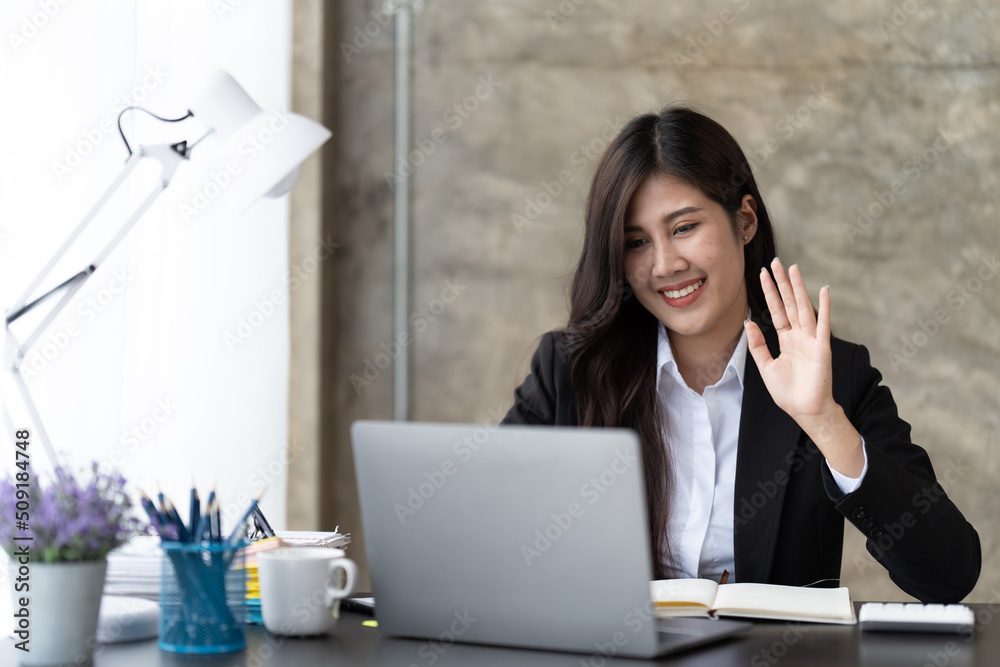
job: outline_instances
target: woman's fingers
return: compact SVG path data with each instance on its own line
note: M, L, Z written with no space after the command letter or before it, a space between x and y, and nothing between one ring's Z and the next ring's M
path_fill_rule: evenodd
M772 261L771 266L780 296L783 303L783 308L786 321L794 328L798 323L798 313L795 295L791 284L779 259L776 256ZM777 330L782 331L781 326Z
M816 318L812 306L810 298L807 292L798 266L794 265L789 268L788 275L795 298L797 313L797 319L799 324L809 335L814 336L816 332Z
M760 276L761 283L765 298L771 317L773 324L778 332L790 330L791 326L786 315L785 307L779 294L766 268L762 268Z
M774 275L773 281L766 270L761 271L761 283L775 329L780 333L795 328L800 328L810 335L823 339L829 339L830 308L828 286L821 290L819 316L814 310L798 265L792 265L786 273L779 259L775 257L771 264Z
M747 335L748 349L758 368L764 368L774 361L767 346L765 338L758 325L755 322L749 321L745 323L745 328Z
M819 310L816 328L816 336L818 340L828 341L830 337L831 306L829 292L829 286L824 286L820 289L819 302Z

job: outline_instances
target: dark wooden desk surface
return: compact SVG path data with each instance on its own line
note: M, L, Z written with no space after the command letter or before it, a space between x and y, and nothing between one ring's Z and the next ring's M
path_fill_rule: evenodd
M159 651L155 640L97 648L94 667L180 666L219 667L260 667L264 665L288 665L293 667L375 665L382 667L443 667L481 665L540 667L604 667L641 665L647 661L585 655L456 644L446 647L423 641L391 638L361 624L369 617L344 612L332 636L319 639L294 639L275 637L259 626L247 626L247 647L243 653L189 657ZM977 614L977 631L971 638L951 635L861 633L856 626L758 622L748 635L650 662L690 667L722 667L729 665L768 667L775 665L800 666L833 666L870 665L874 667L967 667L1000 665L1000 604L969 604ZM0 666L16 665L20 655L9 638L0 643Z

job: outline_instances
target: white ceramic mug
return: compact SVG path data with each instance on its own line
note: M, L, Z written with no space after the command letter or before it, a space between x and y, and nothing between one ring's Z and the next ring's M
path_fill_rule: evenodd
M259 553L257 557L262 615L266 630L278 635L301 636L327 634L333 629L340 600L353 592L357 575L356 563L345 557L344 550L321 547L289 547ZM339 584L336 575L338 571L344 572L343 583Z

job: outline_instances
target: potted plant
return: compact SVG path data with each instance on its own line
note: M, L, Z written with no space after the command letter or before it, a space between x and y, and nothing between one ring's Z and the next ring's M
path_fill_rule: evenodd
M25 465L0 483L0 544L10 557L9 579L14 615L15 647L23 651L21 665L80 664L92 659L108 552L124 543L145 525L132 514L132 502L125 491L125 478L115 472L103 472L95 461L88 468L78 470L62 465L43 477L36 475L32 467Z

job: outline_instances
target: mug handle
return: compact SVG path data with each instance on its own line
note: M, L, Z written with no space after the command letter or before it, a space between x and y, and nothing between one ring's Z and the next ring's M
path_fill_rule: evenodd
M339 588L329 584L326 589L325 602L327 607L333 606L334 601L347 597L353 592L357 575L357 566L353 561L347 558L340 558L330 561L328 567L328 582L332 582L334 573L339 568L344 570L345 574L345 581L343 587Z

